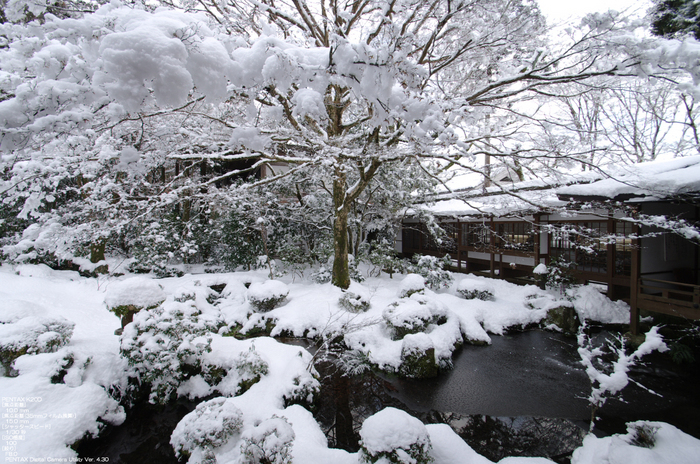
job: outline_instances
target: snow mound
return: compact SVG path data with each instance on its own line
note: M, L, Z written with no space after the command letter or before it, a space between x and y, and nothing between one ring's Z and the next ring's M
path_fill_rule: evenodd
M32 354L52 352L67 344L72 336L75 323L64 318L43 318L30 316L8 324L0 324L0 360L7 366L18 357L25 354Z
M269 311L273 309L286 298L289 293L289 289L287 285L280 281L274 280L270 280L263 282L256 282L251 284L248 290L248 298L252 305L256 307L260 311Z
M273 415L272 417L264 421L252 429L246 430L243 435L243 443L241 447L243 458L241 462L244 464L255 464L266 462L277 464L282 464L291 462L291 448L295 437L295 433L290 423L286 418Z
M493 462L475 452L448 424L430 424L425 426L430 434L430 439L432 447L431 454L435 463L446 464L461 464L465 463L474 464L491 464ZM534 464L531 458L521 458L529 464Z
M399 288L398 294L399 298L409 297L411 294L420 292L425 289L425 278L418 274L408 274L401 282Z
M467 278L460 280L457 286L456 291L466 299L479 299L485 301L493 300L495 293L494 287L485 281Z
M105 296L105 303L110 310L122 306L134 306L140 308L149 308L157 305L161 303L166 299L166 295L161 286L153 280L142 277L134 277L112 283L107 289Z
M596 464L600 463L619 464L696 464L700 455L700 440L684 433L672 425L661 422L639 421L627 424L628 433L624 435L614 435L610 437L598 438L591 434L587 435L582 446L573 452L571 464Z
M177 425L171 436L170 442L178 458L184 452L192 455L189 462L202 461L195 453L205 453L211 448L219 447L227 442L231 435L240 431L243 424L243 414L239 408L225 398L220 397L198 404L196 409L185 416Z
M541 263L534 268L532 272L537 275L544 275L548 273L548 270L546 265Z
M48 312L44 307L24 300L0 297L0 323L4 324L16 322L21 319L28 316L39 317L44 315Z
M425 331L430 323L433 321L433 315L429 306L418 301L408 300L395 303L387 307L383 312L383 317L387 325L394 333L396 339L403 338L403 335Z
M426 427L421 421L405 412L395 408L390 407L382 410L365 420L360 431L362 451L370 457L371 462L382 462L378 460L385 456L391 462L411 463L428 461L418 459L427 452L430 447L430 438Z
M235 302L241 303L244 301L247 290L245 283L240 280L232 279L226 285L221 294L222 297Z
M573 304L581 321L586 320L596 321L605 324L628 324L630 320L630 309L628 304L623 301L613 301L602 294L593 286L580 286L572 289L567 292L573 299Z

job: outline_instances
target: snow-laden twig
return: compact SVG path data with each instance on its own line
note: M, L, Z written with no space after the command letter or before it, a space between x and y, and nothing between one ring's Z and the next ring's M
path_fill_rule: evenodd
M578 353L591 383L591 392L588 398L591 408L591 418L589 432L593 430L597 411L604 405L608 398L613 397L621 392L630 382L628 375L629 369L640 361L643 356L657 350L661 352L669 350L658 331L658 326L652 327L645 335L645 341L635 350L631 354L627 354L625 338L617 335L613 340L607 340L605 344L595 347L590 337L585 333L585 323L580 329L578 335ZM607 362L602 358L610 353L614 361Z

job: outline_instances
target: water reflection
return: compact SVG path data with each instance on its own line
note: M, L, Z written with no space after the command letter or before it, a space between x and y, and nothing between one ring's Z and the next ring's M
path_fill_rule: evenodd
M559 334L536 331L532 331L509 336L492 336L492 345L484 347L466 346L454 357L454 369L443 374L434 381L397 379L391 382L397 387L396 397L410 407L420 411L436 410L467 414L481 414L491 416L536 416L556 418L585 419L590 416L585 398L589 387L588 378L577 363L575 341Z

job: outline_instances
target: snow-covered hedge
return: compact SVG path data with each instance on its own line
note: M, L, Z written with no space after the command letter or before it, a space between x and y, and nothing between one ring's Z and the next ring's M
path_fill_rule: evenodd
M172 301L153 309L139 312L135 317L133 323L127 326L121 339L121 353L126 359L140 381L151 385L149 402L167 403L175 393L180 384L207 367L201 365L202 354L210 351L211 334L218 331L219 321L210 317L202 317L202 312L190 302L182 303Z
M68 343L73 333L75 323L62 318L50 318L29 316L20 319L12 323L0 324L0 361L4 367L6 376L10 374L12 361L25 354L32 354L54 352Z
M495 291L492 285L480 280L466 278L460 281L457 286L456 291L466 299L470 300L473 299L477 299L485 301L493 301L495 296Z
M263 282L256 282L251 284L248 290L248 298L252 306L259 312L266 312L271 310L278 306L281 302L285 300L289 292L288 286L282 282L274 280L270 280Z
M423 464L431 463L432 459L430 455L431 444L428 432L424 424L416 418L403 411L390 407L382 410L365 420L360 430L361 444L361 459L367 463Z
M171 436L170 442L177 457L189 456L188 464L208 463L215 463L216 459L213 453L213 449L225 444L232 435L240 431L243 424L243 414L239 408L225 398L219 397L199 404L196 409L185 416L177 425Z
M286 418L273 415L272 417L264 421L255 427L244 432L242 437L243 443L241 446L241 464L259 464L263 463L274 464L290 464L292 461L292 455L291 450L295 435L293 428Z

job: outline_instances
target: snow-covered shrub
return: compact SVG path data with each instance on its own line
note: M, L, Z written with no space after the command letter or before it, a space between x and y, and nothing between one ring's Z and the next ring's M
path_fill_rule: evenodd
M234 368L238 376L238 389L236 393L238 395L242 394L260 380L262 376L267 375L269 367L267 362L262 359L255 349L254 345L251 345L250 349L239 354L234 361Z
M212 227L213 246L210 261L223 266L226 270L233 271L242 266L250 270L257 262L258 257L264 253L261 231L250 218L236 212L231 212L229 215L215 221Z
M346 310L353 313L358 313L365 312L369 309L370 305L369 301L361 295L351 292L345 291L339 300L339 305Z
M219 447L227 442L232 435L239 432L243 424L243 414L239 408L225 398L220 397L198 404L196 409L188 414L178 423L171 436L170 441L177 457L189 456L188 464L215 464L216 460L213 453L213 449Z
M359 260L355 259L354 255L350 254L348 256L348 267L349 275L351 280L357 282L363 282L365 279L365 277L360 270L358 266L359 264Z
M311 409L315 399L320 392L320 382L310 374L306 375L301 375L294 378L292 388L283 395L284 403L285 407L295 404L299 404L308 409Z
M410 298L404 298L389 305L383 312L382 316L387 327L391 331L393 340L399 340L408 334L413 334L426 331L431 324L438 324L444 322L446 315L446 309L437 302L419 294L415 294Z
M473 279L466 279L462 279L458 284L456 291L466 299L470 300L473 299L477 299L485 301L490 301L495 299L495 292L493 286L484 281Z
M303 278L304 272L313 262L310 256L299 242L294 238L287 238L286 240L282 240L277 243L275 249L275 254L280 264L280 271L285 274L289 274Z
M167 403L175 393L179 385L202 370L201 358L204 353L211 351L211 334L218 330L219 321L208 317L203 317L202 312L190 302L186 303L170 302L153 309L139 312L134 318L133 323L127 326L121 338L120 353L125 357L140 381L150 385L151 389L149 402Z
M433 317L428 307L414 300L395 302L389 305L383 312L383 318L387 326L391 330L393 340L400 340L406 335L425 331L430 323L432 323Z
M426 464L432 462L430 451L431 447L429 434L425 426L421 421L405 412L394 408L390 407L382 410L365 420L360 430L361 443L361 459L367 463L421 464Z
M401 365L398 372L403 376L410 378L432 378L438 376L438 368L435 356L435 349L432 341L430 337L422 332L415 334L408 334L403 338L401 354Z
M425 289L425 279L422 275L416 274L408 274L401 282L399 288L398 294L399 298L406 298L410 296L415 293L423 293Z
M559 290L561 293L565 293L566 289L573 287L577 282L577 281L572 272L574 264L565 260L564 258L557 256L552 260L547 268L547 273L545 278L546 286L547 288Z
M370 294L366 289L356 282L351 282L350 287L344 291L338 302L339 306L352 313L357 313L366 312L370 307Z
M629 443L635 446L647 448L653 448L656 442L656 435L660 427L660 426L652 424L648 422L638 421L640 422L630 423L626 426L629 434Z
M181 276L185 273L176 266L183 264L200 261L216 240L212 235L212 225L207 221L197 220L198 214L183 215L172 208L154 210L151 214L131 223L132 227L126 233L125 240L133 260L129 265L129 271L137 273L145 273L152 272L159 277ZM190 200L188 208L181 204L180 212L185 208L193 212L197 208Z
M387 273L392 279L394 273L406 273L411 267L411 263L404 259L399 258L394 245L387 240L382 240L377 242L373 243L373 247L368 256L369 262L376 267L375 275L379 276L382 271Z
M291 451L293 442L295 435L293 428L286 418L273 415L272 417L262 422L255 427L244 432L242 436L241 455L242 453L241 464L291 464L292 460L292 455Z
M625 324L629 323L630 317L630 309L629 304L622 300L614 301L611 300L593 285L586 285L584 286L576 286L566 291L566 299L571 301L580 319L595 321L605 324Z
M9 375L12 371L11 366L15 359L26 354L34 354L50 352L54 352L69 342L76 324L63 318L51 318L28 316L11 323L0 324L0 360L5 370L5 375Z
M321 266L319 269L311 273L310 278L312 281L320 284L324 284L330 282L332 278L332 271L324 266Z
M161 304L166 298L163 288L154 280L142 277L134 277L110 284L107 288L105 295L105 303L108 309L119 316L124 316L130 313L135 313L142 309L151 309Z
M230 280L224 288L221 293L221 297L227 300L234 301L238 303L243 303L245 300L245 296L247 293L247 288L245 283L240 280Z
M413 258L415 261L414 272L424 277L426 283L430 288L435 289L449 286L453 279L452 274L448 271L444 269L452 263L449 254L442 258L438 258L433 256L417 256Z
M281 302L285 300L289 292L288 286L282 282L273 280L269 280L264 282L256 282L251 284L248 290L248 298L252 306L259 312L266 312L271 310L278 306Z

